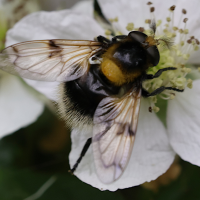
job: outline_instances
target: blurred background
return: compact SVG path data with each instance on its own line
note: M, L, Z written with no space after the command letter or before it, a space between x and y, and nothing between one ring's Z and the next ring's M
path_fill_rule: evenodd
M68 156L71 148L70 131L66 129L63 122L57 118L53 112L46 107L43 113L36 122L9 135L0 140L0 200L53 200L57 199L62 200L68 199L73 200L85 199L90 200L97 199L112 200L110 199L121 200L137 199L154 200L200 200L200 195L199 184L200 172L200 168L183 161L177 157L174 163L168 171L156 180L139 186L114 192L106 191L102 192L84 183L68 173L69 167ZM56 10L69 8L79 1L77 0L6 0L0 0L0 49L4 48L6 31L13 26L16 22L29 13L41 10Z

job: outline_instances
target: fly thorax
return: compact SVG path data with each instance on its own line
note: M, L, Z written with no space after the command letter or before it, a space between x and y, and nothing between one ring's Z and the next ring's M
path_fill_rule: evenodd
M124 74L137 73L146 70L147 62L147 55L146 50L142 47L140 43L136 42L132 42L128 41L123 43L117 48L115 54L114 52L113 56L119 64L120 67Z
M145 71L148 65L147 64L147 60L148 60L146 51L145 50L142 46L142 45L136 42L127 41L122 43L113 44L107 51L103 56L103 61L101 64L101 69L103 73L107 78L109 80L114 84L119 86L124 84L130 82L134 81L134 79L141 75L143 71Z

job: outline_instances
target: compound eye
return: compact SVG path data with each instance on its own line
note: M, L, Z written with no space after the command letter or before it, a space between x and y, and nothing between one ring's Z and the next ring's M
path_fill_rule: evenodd
M157 46L152 46L146 49L146 50L151 60L151 63L154 65L152 66L156 66L159 62L160 58L160 56Z
M133 31L129 33L128 36L131 37L132 40L137 42L142 43L146 40L147 36L147 35L141 32L137 31Z

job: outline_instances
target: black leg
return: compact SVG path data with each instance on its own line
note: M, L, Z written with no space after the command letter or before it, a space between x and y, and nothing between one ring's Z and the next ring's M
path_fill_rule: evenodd
M71 172L73 174L76 169L84 156L86 153L91 144L92 140L92 138L88 138L88 139L85 144L78 159L72 169L68 171Z
M144 80L149 79L153 79L159 77L162 73L162 72L170 70L175 70L178 68L172 67L166 67L168 68L164 68L157 71L155 75L150 74L146 74L144 78Z
M162 87L158 88L152 92L150 93L144 89L142 87L142 95L143 97L147 97L154 96L161 93L162 92L167 89L167 90L171 90L179 92L183 92L185 90L175 89L177 88L168 87L160 86Z
M116 36L112 38L112 42L116 42L118 38L119 40L122 39L128 38L127 37L127 35L120 35Z
M110 44L111 42L111 41L103 36L102 37L101 35L97 37L97 39L98 41L103 43Z

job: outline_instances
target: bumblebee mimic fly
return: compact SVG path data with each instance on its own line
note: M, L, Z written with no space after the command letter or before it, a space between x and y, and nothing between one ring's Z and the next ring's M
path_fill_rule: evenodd
M147 69L157 65L160 59L160 55L157 46L163 40L168 47L170 40L161 39L154 39L156 29L155 22L150 25L154 35L149 36L139 31L133 31L126 35L122 35L114 36L111 41L102 36L97 36L97 41L79 40L70 40L60 39L31 41L19 43L8 47L3 50L0 55L0 68L5 71L25 78L43 81L56 81L61 82L60 86L58 106L61 114L66 123L73 128L91 126L93 127L93 136L87 140L79 157L71 170L72 174L75 171L90 145L92 143L95 164L97 173L100 180L105 183L111 183L117 180L123 173L128 163L133 147L137 128L141 97L147 97L159 94L166 89L182 92L176 88L166 87L163 86L150 93L142 88L142 82L148 79L152 79L160 76L163 71L174 70L177 68L170 67L159 70L155 75L146 74Z

